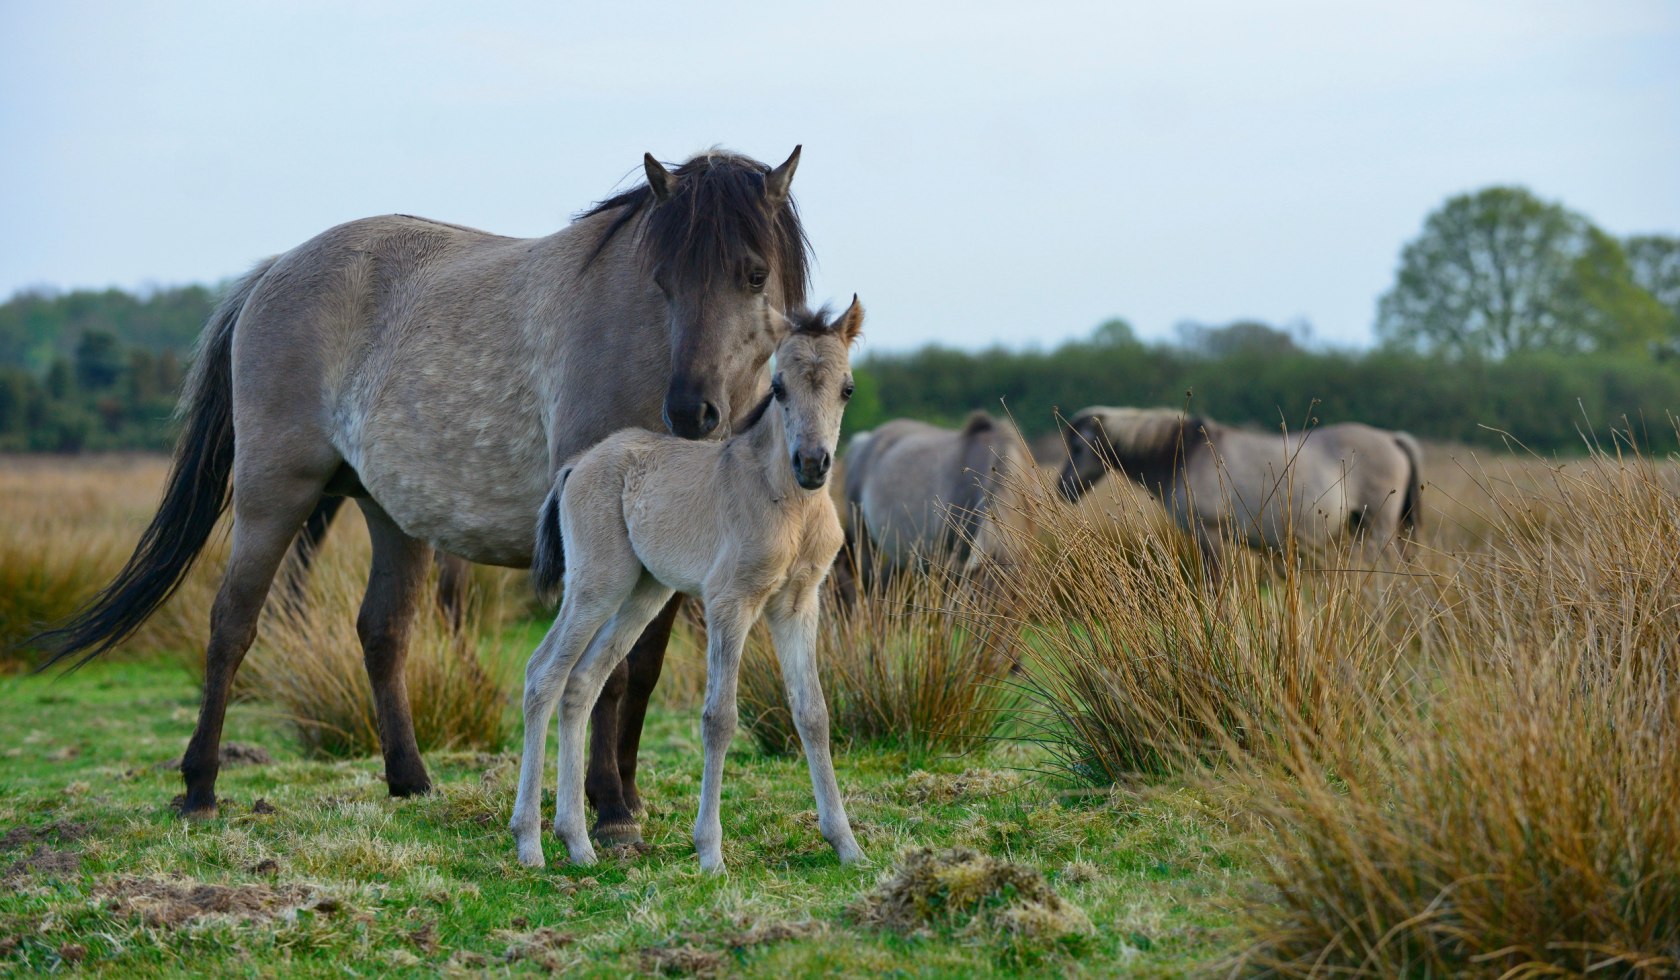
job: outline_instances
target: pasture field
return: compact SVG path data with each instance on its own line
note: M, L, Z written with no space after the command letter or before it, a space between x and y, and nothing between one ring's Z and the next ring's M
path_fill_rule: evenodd
M171 603L118 653L73 675L28 676L13 652L0 701L0 972L407 974L565 972L583 975L1542 975L1666 976L1680 966L1680 466L1611 451L1564 464L1515 455L1484 459L1437 447L1428 453L1426 533L1409 561L1346 554L1237 559L1215 595L1197 585L1190 547L1149 502L1111 483L1073 510L1044 501L1034 519L1036 559L1003 596L974 596L939 580L908 584L846 621L829 616L823 651L841 787L870 866L842 869L818 834L804 760L782 752L787 729L762 643L750 647L742 681L743 722L724 780L725 877L701 874L689 838L700 776L700 625L681 625L641 748L647 849L610 852L593 868L568 867L550 836L547 869L519 867L506 826L515 793L518 671L546 625L517 574L483 569L466 640L423 614L410 665L418 726L437 791L423 799L389 800L381 780L352 625L367 544L355 517L329 537L300 618L268 616L230 712L218 819L189 824L172 815L179 757L196 716L198 653L225 542L217 541ZM67 612L120 566L155 502L165 463L151 457L0 459L0 639Z

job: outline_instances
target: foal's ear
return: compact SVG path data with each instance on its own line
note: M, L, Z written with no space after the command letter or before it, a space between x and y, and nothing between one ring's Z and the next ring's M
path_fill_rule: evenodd
M652 190L658 203L664 203L669 200L675 190L676 180L650 153L644 153L644 166L649 186Z
M798 164L803 144L796 146L787 160L769 172L765 178L765 197L768 204L774 209L787 201L793 176Z
M836 329L848 345L855 343L860 334L863 321L864 312L855 293L851 303L841 315L836 324Z

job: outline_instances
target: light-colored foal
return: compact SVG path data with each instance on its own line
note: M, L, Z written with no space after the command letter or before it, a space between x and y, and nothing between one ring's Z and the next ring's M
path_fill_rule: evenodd
M857 299L832 323L824 313L799 315L778 348L772 392L734 436L720 443L695 443L641 430L621 430L563 469L541 512L533 576L540 589L552 589L564 575L564 599L558 618L527 664L524 700L524 752L511 827L522 864L543 865L540 825L541 774L548 719L560 701L556 831L575 863L592 864L596 857L587 833L583 761L588 715L610 673L675 591L699 596L704 603L708 633L706 694L703 715L704 767L694 841L704 870L722 871L720 796L724 757L737 725L737 674L747 633L760 614L767 615L794 719L809 764L821 831L844 864L862 860L836 782L829 747L829 720L815 664L819 588L843 540L835 505L824 488L836 446L844 407L852 391L848 351L861 328L862 312Z

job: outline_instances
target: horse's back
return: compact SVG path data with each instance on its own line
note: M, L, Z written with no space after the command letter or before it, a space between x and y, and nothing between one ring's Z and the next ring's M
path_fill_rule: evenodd
M477 560L518 565L530 559L529 517L546 491L548 452L528 351L519 334L521 302L511 274L530 243L453 225L399 214L350 221L327 230L280 256L252 293L236 329L233 352L236 424L253 468L265 465L256 458L271 450L335 455L356 475L356 481L406 532Z
M847 496L858 509L867 533L883 550L894 565L904 564L915 552L961 551L964 543L948 522L948 514L975 516L984 508L990 488L998 431L988 427L983 432L973 416L963 430L950 430L912 419L892 420L873 431L854 477L848 460L848 483L856 486Z

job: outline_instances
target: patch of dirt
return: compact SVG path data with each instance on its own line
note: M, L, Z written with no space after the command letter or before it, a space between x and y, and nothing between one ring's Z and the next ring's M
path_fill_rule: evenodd
M847 909L857 922L907 933L938 927L959 929L973 935L1008 934L1019 939L1042 941L1091 930L1091 923L1083 911L1056 894L1038 869L988 856L963 847L940 851L919 847L904 853L892 873Z
M678 946L648 947L639 951L642 972L681 976L710 977L718 975L725 963L725 955L719 951L701 948L688 942Z
M37 845L33 853L14 862L0 879L0 884L13 884L33 877L56 878L67 878L79 873L81 853L73 850L53 850L43 845Z
M84 945L73 943L64 943L58 950L59 957L64 963L73 964L82 962L87 957L87 950Z
M272 858L266 858L248 869L250 873L254 874L271 876L279 873L280 867L278 861Z
M550 971L564 971L572 965L558 955L559 951L575 942L575 936L552 927L540 927L534 930L517 932L503 930L496 933L497 938L509 942L501 960L508 963L524 961L532 963Z
M251 811L253 814L264 815L270 815L278 812L277 808L271 804L264 798L259 798L252 804Z
M904 780L902 791L905 800L914 803L950 804L962 799L991 797L1009 791L1024 781L1020 773L986 769L971 769L956 775L924 771L916 771Z
M259 746L228 742L221 745L219 751L219 765L221 769L250 765L270 765L273 761L267 750ZM176 771L180 769L183 757L178 757L156 764L153 768L159 770Z
M311 910L331 915L342 907L338 900L322 895L317 889L302 885L273 886L265 884L221 885L198 882L188 879L144 879L124 876L102 882L93 889L93 895L110 901L113 913L135 915L148 925L172 927L206 916L221 916L250 921L273 920L295 910Z
M742 918L735 921L742 931L727 937L724 944L731 949L740 950L795 939L808 938L825 934L828 927L823 923L812 920L795 922L783 921L761 922L747 925L749 920Z
M13 827L0 836L0 851L19 850L29 844L43 842L50 838L54 838L60 843L72 843L81 839L89 834L91 827L83 823L60 819L37 827L21 826Z

